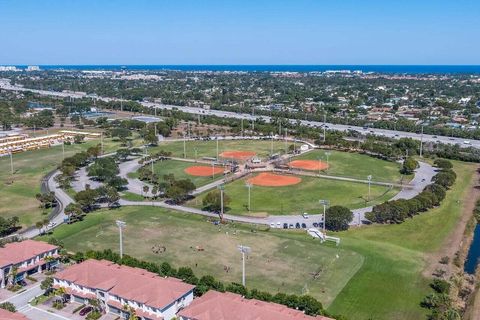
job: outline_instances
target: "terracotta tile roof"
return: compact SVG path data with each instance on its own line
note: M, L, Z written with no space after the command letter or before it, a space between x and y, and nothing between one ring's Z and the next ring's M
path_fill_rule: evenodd
M319 316L315 317L306 315L301 311L295 310L279 304L266 302L254 299L246 299L239 295L227 292L223 293L210 290L203 296L194 300L188 307L178 313L180 317L191 320L284 320L333 320L327 317Z
M74 265L56 274L55 278L72 282L81 286L103 290L127 300L135 301L156 308L163 308L167 306L189 292L194 289L193 285L187 284L178 279L168 277L164 278L143 269L118 265L106 260L87 260L79 264Z
M24 315L17 313L13 313L6 310L0 308L0 320L29 320Z
M25 240L21 242L8 243L2 248L0 248L0 268L11 264L16 264L24 261L34 257L38 255L58 248L58 247L44 242L31 240Z

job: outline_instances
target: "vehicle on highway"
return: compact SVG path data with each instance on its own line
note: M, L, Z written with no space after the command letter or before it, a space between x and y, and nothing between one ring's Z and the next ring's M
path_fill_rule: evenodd
M86 306L88 307L83 308L79 313L80 316L84 316L91 312L94 309L90 306Z
M463 143L469 145L470 143L470 141L466 140L464 141L463 142Z

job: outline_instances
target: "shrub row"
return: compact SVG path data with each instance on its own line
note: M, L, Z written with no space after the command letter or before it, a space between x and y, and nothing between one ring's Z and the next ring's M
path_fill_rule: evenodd
M412 217L439 205L446 195L446 190L455 182L456 176L455 172L452 170L443 168L451 168L451 164L445 163L446 159L436 166L443 166L434 178L434 183L431 184L425 187L423 191L412 199L401 199L392 201L388 201L378 205L374 206L372 212L366 213L366 218L373 222L380 223L403 223L407 218Z

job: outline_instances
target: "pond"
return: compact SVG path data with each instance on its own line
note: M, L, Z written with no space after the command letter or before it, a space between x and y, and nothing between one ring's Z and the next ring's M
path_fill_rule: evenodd
M469 250L467 258L465 262L464 269L465 272L469 274L474 274L479 261L480 255L480 224L477 224L474 231L474 237Z

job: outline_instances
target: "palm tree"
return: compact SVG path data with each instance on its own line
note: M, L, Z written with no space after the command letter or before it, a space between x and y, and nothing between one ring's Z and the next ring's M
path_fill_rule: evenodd
M127 312L129 316L127 320L137 320L137 318L136 313L134 308L126 304L123 306L123 310Z

